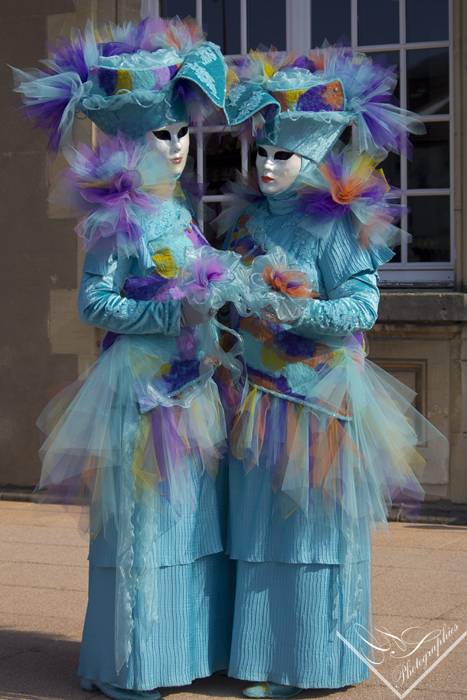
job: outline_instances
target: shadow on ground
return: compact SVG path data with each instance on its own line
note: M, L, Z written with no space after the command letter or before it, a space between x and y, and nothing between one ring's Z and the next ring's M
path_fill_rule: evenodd
M59 635L51 635L35 631L20 631L3 627L0 631L0 699L5 700L92 700L104 697L100 691L92 693L81 690L76 671L78 667L80 648L80 643ZM162 696L175 700L175 695L182 699L190 697L205 698L243 698L242 690L249 683L220 675L215 674L209 678L196 680L190 686L160 689ZM304 700L318 698L330 698L340 690L306 690L299 696Z

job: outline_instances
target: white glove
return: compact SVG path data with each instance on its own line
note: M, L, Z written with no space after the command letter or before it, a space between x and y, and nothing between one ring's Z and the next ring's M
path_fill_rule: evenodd
M180 328L191 327L210 321L213 317L215 313L215 310L211 310L209 314L205 314L198 311L192 306L189 303L186 298L183 298L181 302L180 311Z
M269 322L277 325L285 323L289 324L293 322L298 319L302 312L302 309L297 309L297 313L295 318L291 318L286 320L279 318L276 312L272 306L268 306L261 309L261 314L263 318Z

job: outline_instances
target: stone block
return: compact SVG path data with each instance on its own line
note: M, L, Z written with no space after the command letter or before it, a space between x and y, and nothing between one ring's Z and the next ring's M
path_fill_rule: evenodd
M0 40L2 48L2 61L0 61L0 85L12 88L12 76L11 71L7 64L22 69L37 67L39 59L47 57L46 42L46 18L45 14L37 15L9 15L4 13L5 7L19 7L25 3L2 2L2 20L0 24ZM42 0L37 0L37 4L42 4Z
M43 16L47 16L55 13L74 12L75 10L76 0L21 0L21 2L8 2L2 3L2 17L9 18L25 18Z
M78 290L71 290L57 289L50 292L50 305L49 328L51 348L52 353L76 355L95 356L98 350L95 335L95 329L82 323L79 317L77 308Z
M426 321L447 322L467 320L466 303L467 295L455 292L397 292L393 291L389 292L382 291L378 314L380 322L419 322Z
M450 435L450 382L446 380L446 370L450 365L450 345L448 339L430 339L425 336L419 337L414 332L411 337L397 337L396 333L389 335L391 331L384 332L378 326L369 336L369 358L383 369L387 370L411 389L416 391L418 396L414 403L416 408L449 439ZM421 455L427 460L421 483L428 486L431 495L446 496L446 486L449 482L449 465L441 458L441 452L446 446L441 444L430 443L428 452L422 441L418 449ZM422 433L421 438L425 440L426 436Z

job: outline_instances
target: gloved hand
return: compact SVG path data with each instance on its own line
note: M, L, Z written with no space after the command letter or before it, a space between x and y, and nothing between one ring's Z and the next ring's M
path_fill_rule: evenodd
M279 318L276 312L273 307L268 305L268 306L261 309L261 314L263 318L269 322L277 325L285 323L291 323L295 320L298 319L302 312L302 310L297 307L297 313L295 318L290 318L286 320Z
M214 309L212 313L206 314L200 312L190 305L186 298L183 298L181 302L180 311L180 327L192 327L210 321L216 313Z

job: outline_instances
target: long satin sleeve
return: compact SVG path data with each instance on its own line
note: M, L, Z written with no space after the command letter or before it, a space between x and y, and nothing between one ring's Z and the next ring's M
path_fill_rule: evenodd
M151 334L178 335L180 331L180 300L172 300L160 302L149 300L138 301L121 297L120 292L129 273L131 265L131 259L123 258L109 261L104 275L83 271L79 294L78 307L81 320L86 324L122 334Z
M377 320L377 313L379 298L379 291L376 284L377 276L373 273L366 273L355 275L333 289L329 294L329 301L313 300L297 320L290 325L291 329L301 335L313 335L316 331L330 335L351 335L371 329Z

